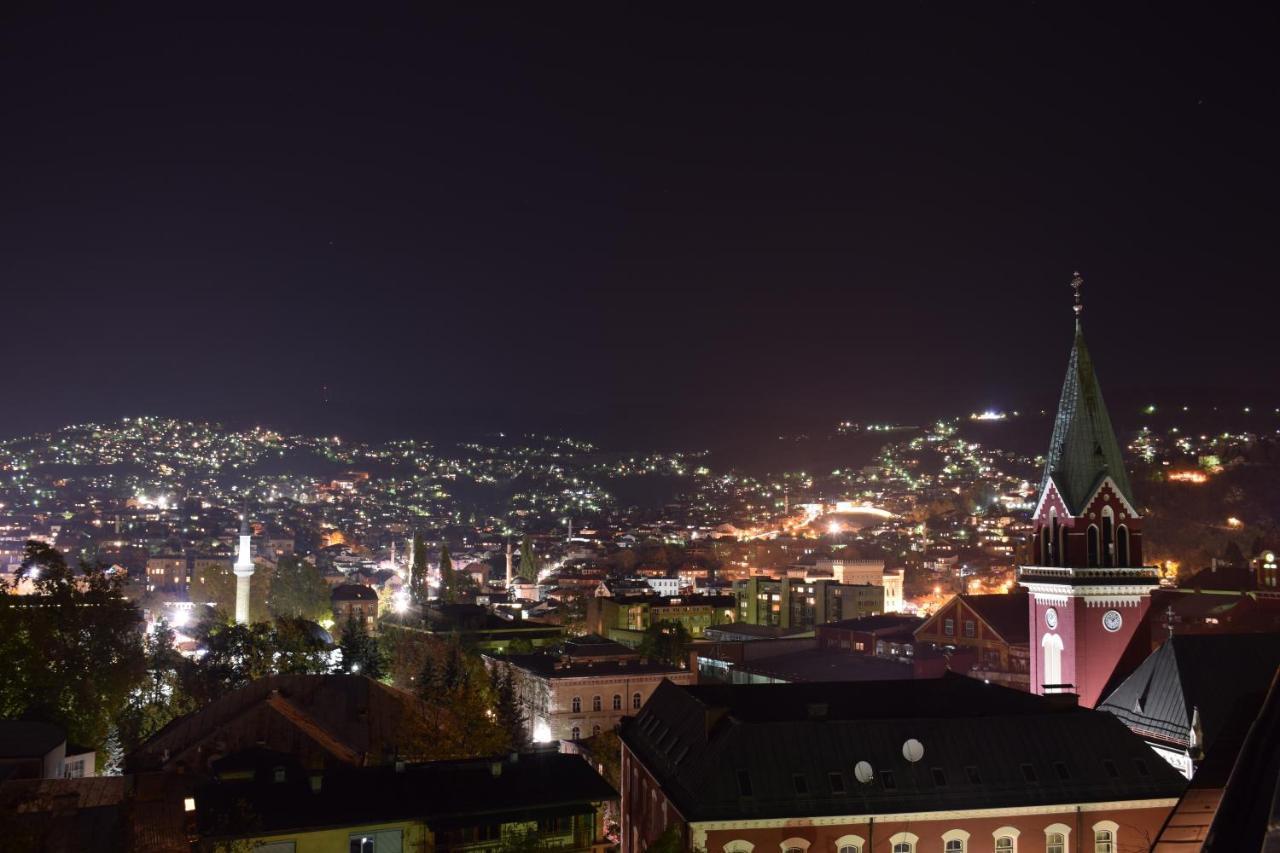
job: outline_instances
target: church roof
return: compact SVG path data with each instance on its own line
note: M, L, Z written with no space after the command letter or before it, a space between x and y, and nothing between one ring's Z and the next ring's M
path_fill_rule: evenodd
M1077 322L1075 337L1063 386L1041 485L1041 495L1052 481L1070 511L1077 514L1104 477L1109 476L1122 496L1132 505L1134 501L1120 448L1115 436L1079 322Z
M1264 694L1280 662L1280 636L1271 634L1220 634L1216 635L1181 635L1172 637L1155 651L1097 707L1121 719L1129 728L1146 736L1186 746L1195 709L1199 711L1204 749L1209 749L1235 706L1247 695Z

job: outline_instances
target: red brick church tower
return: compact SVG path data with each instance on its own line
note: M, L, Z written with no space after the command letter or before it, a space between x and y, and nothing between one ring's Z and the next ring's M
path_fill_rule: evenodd
M1135 630L1146 616L1152 590L1158 586L1158 570L1142 565L1142 521L1135 504L1121 454L1082 333L1081 277L1077 273L1071 284L1075 291L1075 338L1057 412L1033 522L1032 565L1019 568L1019 581L1030 593L1031 688L1033 692L1076 692L1085 707L1094 707Z

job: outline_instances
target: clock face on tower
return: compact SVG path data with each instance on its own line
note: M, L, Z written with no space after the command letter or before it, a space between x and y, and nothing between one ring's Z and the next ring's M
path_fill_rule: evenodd
M1049 629L1056 629L1058 622L1058 614L1054 608L1048 608L1045 612L1045 620L1046 624Z
M1104 628L1110 632L1116 632L1122 627L1122 615L1117 610L1110 610L1102 615L1102 623Z

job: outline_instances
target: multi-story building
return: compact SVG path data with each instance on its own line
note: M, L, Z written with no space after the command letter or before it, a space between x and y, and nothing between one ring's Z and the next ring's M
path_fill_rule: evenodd
M884 587L876 584L843 584L833 580L807 580L796 578L780 578L754 577L734 584L738 611L738 621L749 624L811 629L818 625L836 621L876 615L884 612Z
M950 674L937 679L831 684L661 686L644 709L621 727L622 853L640 853L666 832L677 835L682 848L718 853L783 852L817 853L1074 853L1080 851L1146 850L1175 805L1186 781L1110 714L1077 707L1069 696L1041 697Z
M186 592L189 588L192 576L187 555L175 553L167 553L149 557L146 564L146 585L148 591Z
M681 624L693 639L701 638L709 627L734 622L735 600L729 596L707 595L693 595L674 597L664 597L655 595L628 595L612 597L590 597L587 602L587 621L588 629L603 636L633 645L639 642L644 632L654 625L672 622Z
M976 664L974 674L978 677L1024 690L1030 689L1029 676L1027 618L1029 600L1026 591L1017 590L1007 595L958 595L952 598L914 631L916 643L940 649L973 649Z
M646 659L630 648L595 635L567 639L559 649L516 655L484 655L489 669L511 674L518 700L523 710L528 732L534 741L577 740L614 729L625 716L636 713L662 681L691 684L697 679L693 671Z

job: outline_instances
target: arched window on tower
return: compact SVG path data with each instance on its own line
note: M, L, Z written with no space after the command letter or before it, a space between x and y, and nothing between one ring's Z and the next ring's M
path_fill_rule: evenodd
M1088 567L1099 567L1099 528L1095 525L1090 525L1088 529Z
M1039 553L1038 558L1040 566L1049 566L1051 557L1050 538L1050 531L1047 525L1040 528L1039 535Z
M1102 565L1109 568L1115 566L1114 517L1114 512L1110 506L1105 506L1102 511Z
M1056 531L1056 541L1055 545L1057 556L1057 562L1053 565L1066 567L1068 563L1066 552L1066 526L1058 523Z
M1130 565L1130 553L1129 532L1126 524L1121 524L1117 527L1116 534L1116 558L1118 566L1126 567Z
M1041 672L1041 686L1062 684L1061 659L1062 651L1064 646L1061 636L1055 633L1045 633L1042 639L1043 666Z

